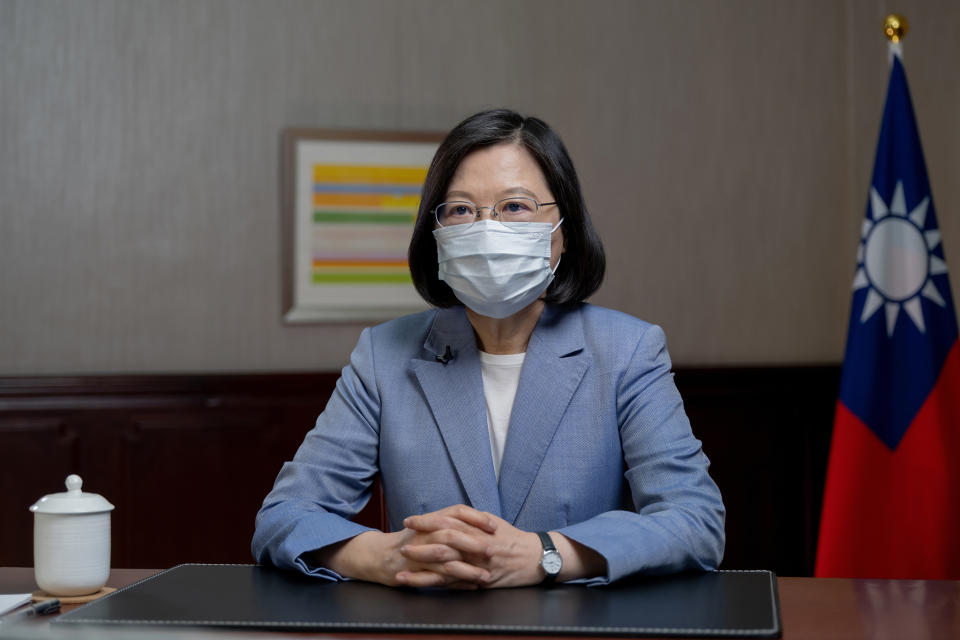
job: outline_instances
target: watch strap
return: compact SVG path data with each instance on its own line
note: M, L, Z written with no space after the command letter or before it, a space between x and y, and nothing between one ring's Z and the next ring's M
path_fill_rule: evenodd
M543 547L543 552L540 563L541 567L544 568L544 582L550 583L556 579L556 574L548 572L544 566L543 560L549 552L559 555L558 551L552 540L547 532L538 531L537 533Z
M537 534L541 541L544 551L556 551L556 548L549 535L545 532L539 531Z

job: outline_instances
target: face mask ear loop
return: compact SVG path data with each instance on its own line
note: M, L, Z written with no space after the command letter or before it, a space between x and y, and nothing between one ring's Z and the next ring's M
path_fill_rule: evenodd
M558 257L558 261L551 271L555 275L558 268L562 259L562 254Z
M565 219L561 217L557 224L551 229L551 234L559 228ZM555 275L560 263L562 259L562 252L558 259L558 261L551 271Z

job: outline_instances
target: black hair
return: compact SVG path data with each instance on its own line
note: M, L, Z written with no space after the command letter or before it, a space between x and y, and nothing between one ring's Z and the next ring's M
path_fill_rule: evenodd
M543 121L534 117L524 117L511 110L498 109L480 112L467 118L454 127L441 144L432 160L423 188L418 214L408 252L408 260L414 284L422 297L433 306L446 307L461 304L449 286L438 278L437 247L432 233L435 227L434 208L443 202L450 183L461 161L471 152L478 148L508 142L522 145L536 160L559 207L565 243L565 251L552 281L546 292L545 301L550 304L569 305L583 301L595 292L602 282L605 270L605 257L602 243L593 226L583 198L574 165L560 137Z

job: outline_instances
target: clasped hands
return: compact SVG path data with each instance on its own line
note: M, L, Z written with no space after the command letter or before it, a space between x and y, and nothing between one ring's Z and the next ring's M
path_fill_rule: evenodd
M398 584L417 587L434 586L465 588L521 586L539 583L544 578L539 563L543 548L536 534L518 529L499 517L462 505L455 505L435 512L406 518L398 537L400 558L399 570L394 576Z
M320 551L318 560L341 575L395 586L460 588L469 589L531 585L541 582L544 575L539 563L542 553L542 545L536 533L519 530L501 518L465 505L455 505L431 513L406 517L403 530L389 533L371 531L360 534L345 542Z

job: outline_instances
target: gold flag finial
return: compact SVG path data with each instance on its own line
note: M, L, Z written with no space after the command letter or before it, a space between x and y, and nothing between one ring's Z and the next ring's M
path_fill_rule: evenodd
M908 23L905 17L897 14L889 14L884 21L884 32L891 42L895 43L899 43L908 30Z

